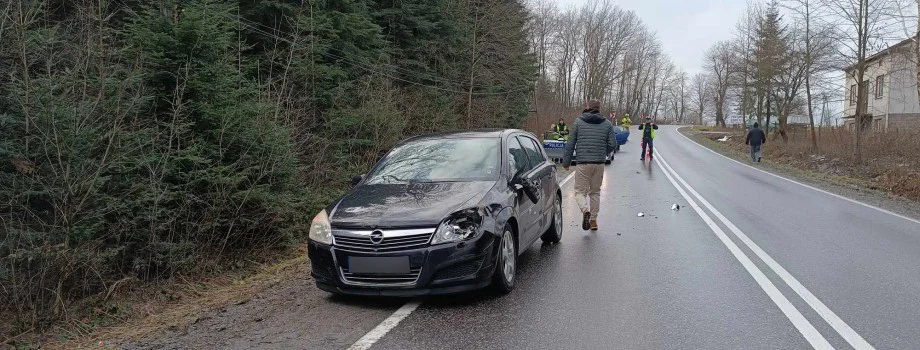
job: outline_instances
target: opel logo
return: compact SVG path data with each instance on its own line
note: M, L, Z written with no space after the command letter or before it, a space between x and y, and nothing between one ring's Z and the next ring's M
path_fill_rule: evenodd
M376 245L382 243L384 238L384 236L382 232L378 230L371 233L370 238L371 242Z

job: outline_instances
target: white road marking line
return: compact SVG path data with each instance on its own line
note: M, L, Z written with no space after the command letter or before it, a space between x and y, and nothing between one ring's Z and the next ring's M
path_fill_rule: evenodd
M659 154L654 159L659 165L668 179L696 212L742 265L769 297L780 309L814 349L833 349L832 345L815 328L776 287L769 279L754 263L726 234L698 204L680 186L663 166Z
M415 310L422 302L415 300L407 303L400 308L369 332L348 348L348 350L364 350L368 349L387 334L391 330L395 327L405 318Z
M400 308L370 331L348 348L348 350L364 350L368 349L385 336L388 332L394 328L405 318L414 311L417 307L421 305L421 301L411 301ZM563 186L575 176L574 171L559 183L560 187Z
M755 243L735 225L713 206L684 180L677 173L663 158L656 150L657 158L674 176L685 187L731 231L792 289L816 312L852 346L856 349L875 349L871 345L831 310L803 285Z
M724 155L704 146L689 138L678 130L675 130L678 134L700 147L715 154L741 165L778 178L797 184L822 193L860 205L906 220L919 224L920 224L920 220L916 219L900 214L866 203L837 194L803 183L754 167Z
M564 180L560 182L559 186L561 187L565 185L575 174L574 170L573 172L568 175Z

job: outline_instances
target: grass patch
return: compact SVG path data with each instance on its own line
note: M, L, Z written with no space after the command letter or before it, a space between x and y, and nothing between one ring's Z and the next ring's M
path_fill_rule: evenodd
M783 172L847 187L851 189L875 191L920 202L920 148L920 135L905 132L867 133L864 143L863 153L864 162L856 162L852 150L852 135L844 129L823 130L819 138L819 147L815 150L803 131L793 135L788 142L770 137L770 141L763 147L763 165ZM683 128L679 131L703 145L725 155L741 161L749 162L749 147L744 144L745 131L738 129L721 129L719 133L704 132L702 128Z
M286 280L310 275L309 265L306 261L306 247L302 245L292 249L265 252L261 261L249 261L234 269L208 276L178 276L162 283L142 283L135 280L125 281L124 287L107 298L103 296L90 298L69 310L71 316L65 322L59 322L48 331L41 333L24 333L15 339L10 339L4 344L16 348L71 349L85 348L102 349L114 349L120 346L110 343L117 339L136 339L169 329L180 330L197 321L199 316L207 311L236 303L246 303L253 296Z

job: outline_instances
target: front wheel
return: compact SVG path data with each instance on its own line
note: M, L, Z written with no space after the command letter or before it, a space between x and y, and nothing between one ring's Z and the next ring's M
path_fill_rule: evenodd
M555 197L553 206L552 215L552 221L549 228L541 237L541 241L548 243L557 243L561 241L563 229L563 221L561 203L559 196Z
M513 234L510 228L506 224L501 239L498 254L496 270L493 276L493 284L495 288L499 293L506 294L513 290L515 284L516 272L516 259L517 255L516 242Z

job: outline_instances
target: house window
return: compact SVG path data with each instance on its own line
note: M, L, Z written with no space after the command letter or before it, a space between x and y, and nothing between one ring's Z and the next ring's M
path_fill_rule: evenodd
M850 88L850 106L855 105L857 98L857 86L856 84L852 84Z
M876 99L881 99L884 95L885 78L884 75L880 75L876 78L875 95Z

